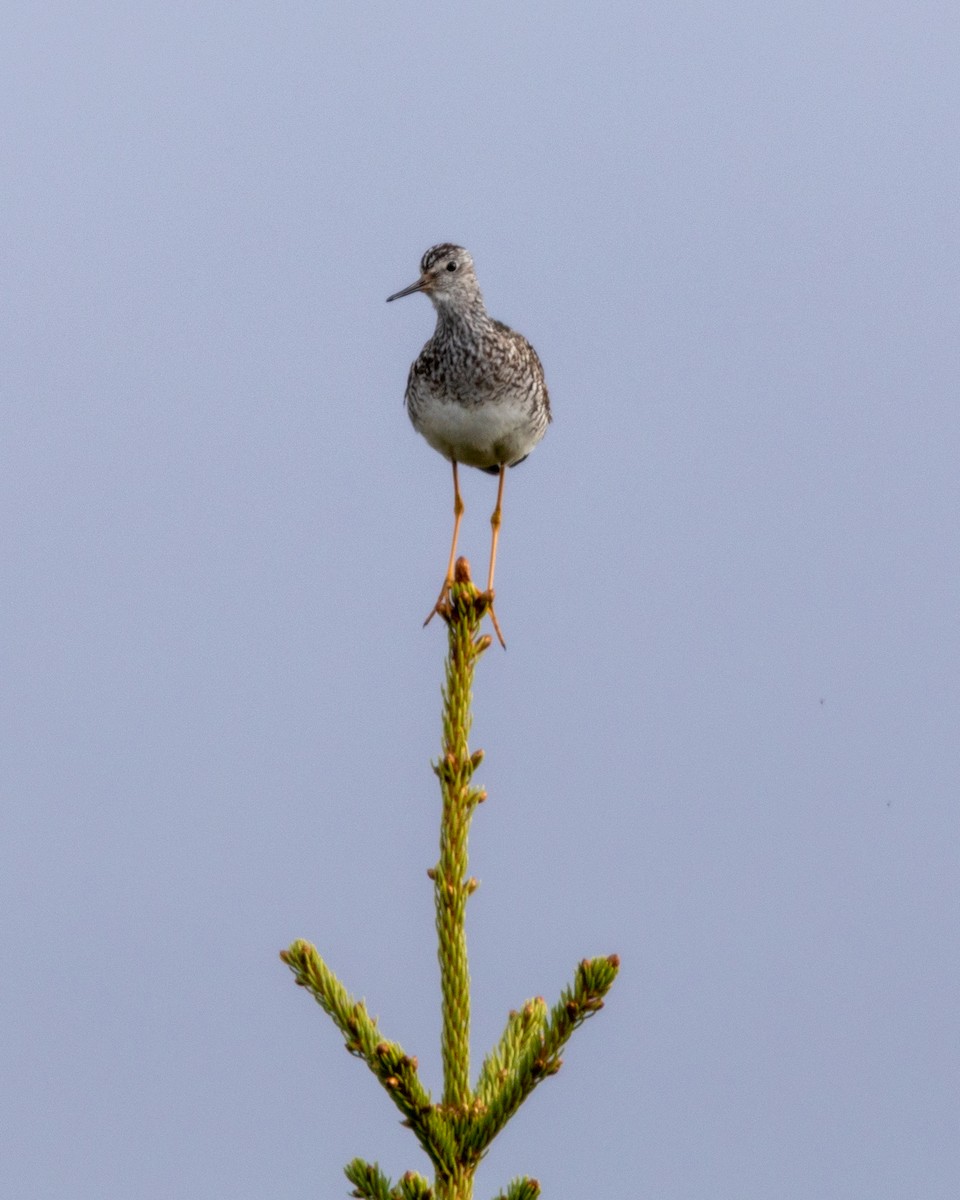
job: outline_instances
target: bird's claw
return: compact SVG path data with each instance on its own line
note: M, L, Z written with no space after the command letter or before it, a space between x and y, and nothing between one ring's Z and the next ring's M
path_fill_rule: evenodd
M438 614L445 620L449 620L449 606L448 601L450 588L453 581L449 579L445 581L440 593L436 602L423 623L423 627L427 626L435 615Z
M506 645L494 608L494 602L495 594L492 588L480 594L479 599L485 602L495 630L499 643L505 651Z
M451 588L454 583L471 583L469 564L465 558L457 559L453 577L445 580L435 604L423 622L423 627L427 626L436 614L440 615L447 624L451 622L452 615L450 598ZM494 607L495 593L492 587L483 592L475 592L475 603L479 616L485 611L489 613L498 640L502 648L506 650L506 645Z

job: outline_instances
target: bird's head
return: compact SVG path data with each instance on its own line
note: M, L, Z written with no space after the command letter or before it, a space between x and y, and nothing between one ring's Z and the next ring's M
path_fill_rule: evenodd
M430 248L421 259L421 277L413 284L388 297L388 302L419 291L426 293L437 308L443 305L468 306L475 303L480 296L472 258L468 251L461 246L445 243Z

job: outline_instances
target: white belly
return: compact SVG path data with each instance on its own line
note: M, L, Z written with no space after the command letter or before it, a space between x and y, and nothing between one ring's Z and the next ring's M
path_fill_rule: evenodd
M530 418L529 406L507 398L476 405L466 405L452 401L440 401L432 397L430 402L422 407L412 419L415 426L433 448L450 460L480 468L512 463L527 455L539 439Z

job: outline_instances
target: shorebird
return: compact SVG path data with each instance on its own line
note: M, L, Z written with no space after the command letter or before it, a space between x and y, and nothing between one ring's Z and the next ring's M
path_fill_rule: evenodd
M441 610L453 580L457 545L464 508L459 486L458 464L468 465L499 476L496 506L491 517L492 537L487 589L492 619L500 644L505 645L493 607L495 570L506 468L523 462L544 435L552 417L543 369L536 351L522 335L488 316L468 250L446 242L428 249L421 260L419 280L387 298L388 302L416 292L426 293L438 314L435 330L410 368L404 400L413 426L431 446L452 463L454 490L454 527L447 571L441 591L424 624Z

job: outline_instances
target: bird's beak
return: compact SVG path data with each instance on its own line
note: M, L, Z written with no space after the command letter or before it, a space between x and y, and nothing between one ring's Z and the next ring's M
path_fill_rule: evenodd
M426 275L422 275L418 281L392 295L387 298L387 302L403 297L428 288L430 284L430 278Z

